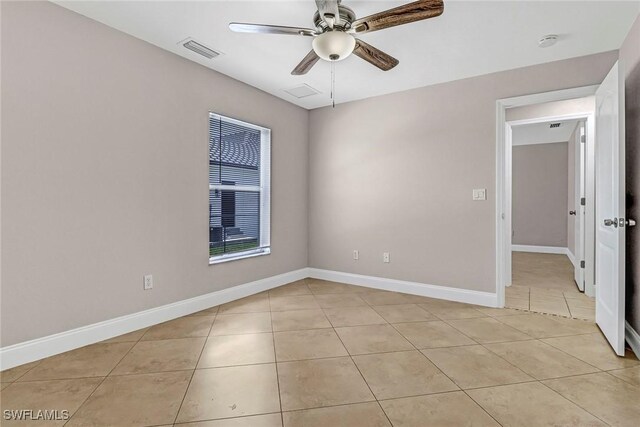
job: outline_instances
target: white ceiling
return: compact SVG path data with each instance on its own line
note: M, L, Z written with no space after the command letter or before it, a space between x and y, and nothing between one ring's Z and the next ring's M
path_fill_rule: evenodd
M391 71L383 72L353 55L336 64L336 103L344 102L504 70L611 50L618 49L640 10L640 1L491 1L459 1L445 0L445 13L440 17L362 35L362 39L399 59L400 64ZM307 37L232 33L227 24L232 21L311 27L315 4L312 0L282 1L265 0L257 1L84 1L56 0L60 5L256 87L300 106L310 109L330 105L330 65L322 60L305 76L291 76L290 71L311 50L311 39ZM360 18L410 1L373 1L343 0ZM192 36L198 41L225 54L211 60L207 60L183 48L178 42ZM305 83L318 90L320 94L298 99L283 90ZM558 44L546 49L537 48L537 41L541 36L550 33L561 35Z
M567 142L569 139L579 120L565 120L531 124L525 125L513 126L512 142L514 146L550 143ZM550 123L560 123L562 126L555 128L550 128Z

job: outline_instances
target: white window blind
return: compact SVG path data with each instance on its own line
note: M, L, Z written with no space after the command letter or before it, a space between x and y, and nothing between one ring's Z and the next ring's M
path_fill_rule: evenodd
M210 112L209 119L209 251L210 263L214 263L270 253L270 129L215 114Z

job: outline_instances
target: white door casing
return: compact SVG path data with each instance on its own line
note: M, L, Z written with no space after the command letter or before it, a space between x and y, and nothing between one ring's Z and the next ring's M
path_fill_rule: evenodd
M584 121L579 123L575 143L575 152L574 197L573 195L575 212L574 231L575 242L574 247L574 278L580 291L585 291L585 270L581 265L581 261L585 259L585 240L584 236L585 224L585 206L581 204L581 200L586 197L585 190L586 150L586 124Z
M624 284L625 276L625 226L624 221L625 209L624 104L624 78L621 72L621 66L618 61L614 66L596 92L596 175L595 179L596 235L596 260L595 273L596 295L596 322L617 354L623 356L625 343L624 324L625 300Z

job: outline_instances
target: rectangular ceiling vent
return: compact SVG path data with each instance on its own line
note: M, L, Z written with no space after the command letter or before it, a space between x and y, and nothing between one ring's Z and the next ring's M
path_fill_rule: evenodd
M559 128L561 125L561 123L551 123L550 126L550 128Z
M208 59L212 59L220 55L220 52L215 51L212 49L190 38L189 38L178 43L182 45L182 46Z
M312 87L306 84L304 84L291 88L283 90L293 96L297 98L303 98L321 93Z

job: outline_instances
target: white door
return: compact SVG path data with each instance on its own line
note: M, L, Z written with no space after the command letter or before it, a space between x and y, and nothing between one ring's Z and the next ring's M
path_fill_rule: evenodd
M585 291L585 270L581 265L581 261L585 259L585 220L586 206L581 203L585 196L585 181L586 159L586 152L585 148L586 142L586 122L580 122L576 140L574 141L575 149L575 169L574 180L575 184L574 197L574 211L575 215L574 228L574 235L575 239L574 250L575 265L574 272L574 278L580 291Z
M620 69L620 64L616 63L596 92L596 179L595 186L596 198L595 202L596 210L596 322L618 355L624 355L624 317L625 305L624 278L625 270L624 264L625 256L624 250L625 234L625 185L624 140L624 77Z

